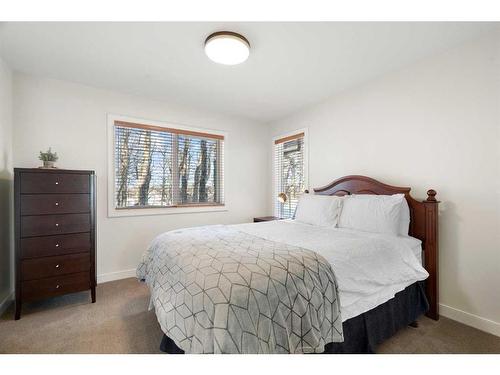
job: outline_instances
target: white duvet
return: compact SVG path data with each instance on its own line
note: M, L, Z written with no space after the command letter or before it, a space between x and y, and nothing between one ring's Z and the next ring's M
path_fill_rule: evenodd
M418 256L420 241L415 238L372 233L343 229L322 227L299 223L292 220L282 220L253 224L244 224L234 225L235 229L270 240L300 247L314 251L323 256L332 266L338 283L342 320L344 321L361 314L393 298L395 294L413 283L426 279L429 275L422 266Z

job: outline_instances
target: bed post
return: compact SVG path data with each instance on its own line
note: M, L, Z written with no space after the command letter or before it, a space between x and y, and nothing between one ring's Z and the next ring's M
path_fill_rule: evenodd
M423 201L425 208L425 230L424 257L425 267L429 274L429 276L425 283L426 287L426 293L430 307L426 315L430 318L435 320L439 320L439 308L438 295L439 291L438 286L438 207L439 201L436 200L436 191L431 189L427 191L427 199Z

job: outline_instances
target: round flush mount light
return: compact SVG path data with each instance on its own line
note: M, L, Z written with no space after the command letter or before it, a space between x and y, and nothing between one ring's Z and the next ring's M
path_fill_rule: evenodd
M230 31L219 31L221 32L216 32L208 36L205 41L205 52L211 60L217 63L227 65L234 65L242 63L248 59L250 51L250 45L247 39L241 35Z

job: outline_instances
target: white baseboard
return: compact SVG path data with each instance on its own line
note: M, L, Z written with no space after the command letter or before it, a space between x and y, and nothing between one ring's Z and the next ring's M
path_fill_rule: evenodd
M439 304L440 309L439 313L443 316L467 325L500 337L500 323L454 308L443 304Z
M14 292L10 292L1 302L0 300L0 316L5 312L14 299Z
M111 281L123 279L132 277L136 277L136 270L135 268L133 269L125 270L97 275L97 282L98 284Z
M500 323L460 310L444 304L440 304L440 315L478 329L500 337ZM137 276L136 275L136 268L132 269L108 273L102 274L97 276L97 282L98 284ZM9 306L14 298L14 293L12 292L5 297L3 301L0 301L0 315L2 315Z

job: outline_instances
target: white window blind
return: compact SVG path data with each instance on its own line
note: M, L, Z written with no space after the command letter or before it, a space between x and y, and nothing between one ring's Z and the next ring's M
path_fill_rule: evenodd
M274 215L283 218L290 218L294 215L299 196L304 192L305 188L304 144L304 138L305 134L303 132L294 135L275 140L274 145L274 171L275 201ZM286 194L286 202L281 202L277 199L280 194Z
M191 131L138 124L121 121L114 121L115 149L115 208L141 208L214 205L223 205L224 201L223 186L223 156L224 136Z

